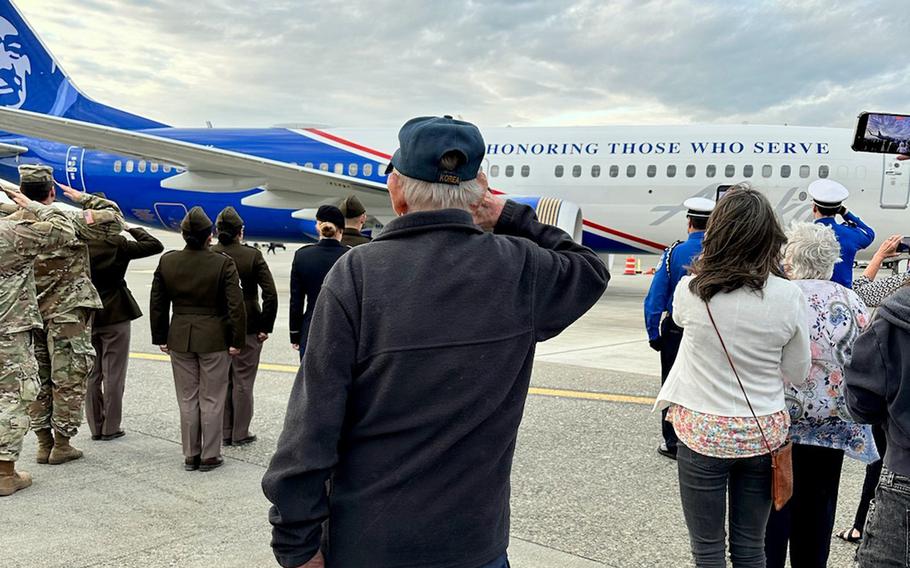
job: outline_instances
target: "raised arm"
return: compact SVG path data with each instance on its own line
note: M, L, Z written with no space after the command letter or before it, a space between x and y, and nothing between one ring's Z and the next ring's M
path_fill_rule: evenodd
M126 230L135 239L132 241L124 239L121 246L121 251L129 260L144 258L161 253L164 249L162 242L150 234L144 228L134 227Z
M875 233L873 229L867 225L856 215L849 211L845 211L843 215L844 220L856 226L862 234L864 238L859 243L859 247L862 249L866 248L872 244L875 238Z
M75 203L81 205L84 210L80 213L70 213L69 216L73 223L78 238L85 240L95 240L117 235L124 230L125 224L120 209L114 202L98 196L89 194L75 190L66 186L61 186L66 197Z

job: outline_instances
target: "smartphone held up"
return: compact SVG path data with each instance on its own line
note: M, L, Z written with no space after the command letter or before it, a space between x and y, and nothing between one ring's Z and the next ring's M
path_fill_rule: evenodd
M851 147L855 151L888 154L910 154L910 115L864 112L859 115L853 143Z

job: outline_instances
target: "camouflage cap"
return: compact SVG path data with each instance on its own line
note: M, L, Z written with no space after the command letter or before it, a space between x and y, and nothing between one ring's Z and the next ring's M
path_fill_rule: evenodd
M53 168L47 165L33 164L22 164L18 166L20 178L20 183L39 182L53 182Z
M346 219L351 219L359 217L365 213L366 211L360 200L354 195L351 195L342 201L339 208L344 215Z
M219 229L225 228L237 230L241 229L244 225L243 219L240 216L232 206L226 206L219 214L216 219L216 224Z
M185 232L196 233L212 229L212 223L210 219L202 208L198 206L194 206L185 216L180 225L181 230Z

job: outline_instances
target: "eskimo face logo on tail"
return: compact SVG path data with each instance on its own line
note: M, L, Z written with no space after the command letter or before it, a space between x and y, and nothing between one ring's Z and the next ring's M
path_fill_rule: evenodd
M31 62L23 47L19 32L8 20L0 17L0 106L19 108L25 103L27 96L27 83L28 77L31 73Z

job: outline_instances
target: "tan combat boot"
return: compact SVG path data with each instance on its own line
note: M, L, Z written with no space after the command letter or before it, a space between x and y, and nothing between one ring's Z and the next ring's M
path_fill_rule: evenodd
M31 475L23 471L15 472L15 463L10 461L0 461L0 497L12 495L13 493L31 486L32 480Z
M48 463L52 465L57 465L78 459L83 457L83 452L71 446L69 442L70 438L56 432L55 435L55 442L53 448L50 453Z
M38 445L37 458L36 460L38 464L48 464L50 454L54 445L54 440L51 429L48 428L35 431L38 438Z

